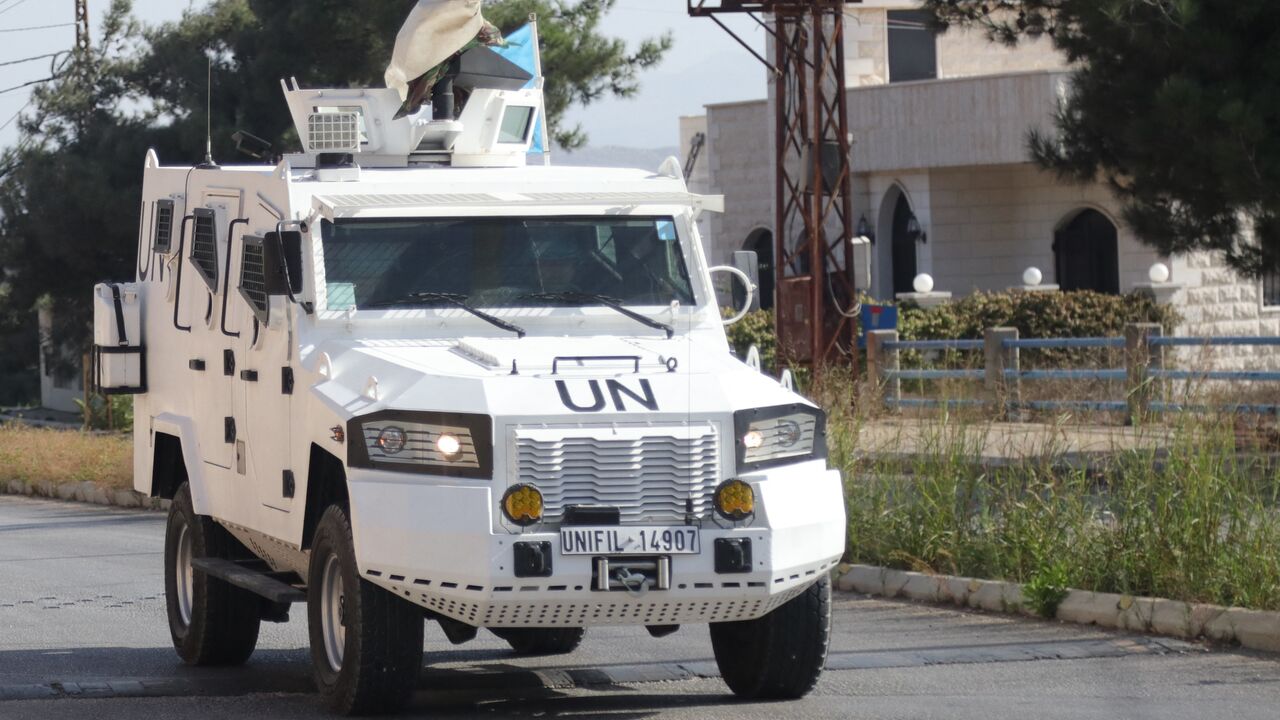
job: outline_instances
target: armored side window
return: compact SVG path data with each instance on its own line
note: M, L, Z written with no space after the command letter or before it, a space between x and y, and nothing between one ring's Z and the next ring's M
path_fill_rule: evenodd
M269 318L270 299L267 277L267 260L263 237L246 236L243 240L243 248L239 289L240 293L250 306L259 322L264 325L268 324Z
M215 210L200 208L194 211L194 225L191 260L196 269L211 291L216 294L219 280L218 276L216 218Z
M153 235L153 251L162 254L169 254L172 250L173 221L174 213L174 201L170 199L157 200L155 207L155 221Z

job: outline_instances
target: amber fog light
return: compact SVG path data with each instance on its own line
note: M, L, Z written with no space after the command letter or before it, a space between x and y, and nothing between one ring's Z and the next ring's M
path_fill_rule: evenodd
M535 486L525 484L514 486L505 493L502 500L502 509L506 518L516 525L523 527L532 525L541 521L544 509L543 496Z
M754 515L755 507L754 489L747 483L741 480L733 479L722 483L715 492L714 503L716 511L724 518L735 522L739 522L747 519Z

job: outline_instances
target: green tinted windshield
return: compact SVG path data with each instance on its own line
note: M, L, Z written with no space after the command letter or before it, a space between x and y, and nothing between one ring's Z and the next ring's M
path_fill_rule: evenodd
M666 306L672 302L695 303L674 220L668 218L449 218L441 219L341 220L323 223L322 234L328 309L337 310L385 305L423 293L445 293L465 297L473 307L536 306L555 303L530 297L538 294L577 293L611 298L629 306Z

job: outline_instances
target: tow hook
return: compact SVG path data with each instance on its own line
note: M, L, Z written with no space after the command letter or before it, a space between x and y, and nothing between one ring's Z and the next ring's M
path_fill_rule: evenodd
M634 573L626 567L622 567L617 569L614 573L614 578L622 585L629 595L635 598L640 598L646 595L648 591L648 585L646 576L641 573Z

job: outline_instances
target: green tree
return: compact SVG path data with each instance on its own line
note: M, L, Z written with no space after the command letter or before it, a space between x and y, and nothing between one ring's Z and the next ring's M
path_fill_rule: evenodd
M198 162L204 155L207 120L212 127L215 157L228 163L236 158L231 133L240 128L270 140L278 151L292 150L298 142L278 82L290 76L310 86L380 86L397 34L414 0L306 0L213 0L205 9L187 12L180 22L145 28L131 17L132 0L113 0L88 54L70 56L59 66L56 80L36 89L30 108L21 118L22 141L0 155L0 341L10 350L0 358L0 405L30 400L38 357L34 307L45 302L55 313L54 337L68 346L62 370L68 372L87 346L91 319L91 287L98 281L134 277L143 157L153 147L166 162ZM671 42L667 37L641 43L635 51L600 32L599 24L616 0L494 0L486 4L486 14L508 32L521 26L532 12L540 15L550 124L562 146L574 149L587 141L581 129L563 127L563 115L570 106L636 92L639 72L657 63ZM206 117L206 93L212 93L213 117Z
M1143 241L1165 254L1202 250L1221 251L1233 268L1249 276L1280 268L1280 125L1280 4L1272 0L924 0L940 26L958 25L983 27L994 41L1013 45L1026 38L1047 37L1075 66L1071 95L1057 111L1054 132L1034 131L1028 140L1035 162L1068 180L1083 182L1106 181L1125 206L1124 217Z
M188 12L182 20L147 29L147 48L132 77L142 93L173 119L187 159L203 157L206 122L207 62L213 60L212 100L215 156L234 158L230 135L239 128L271 141L277 150L293 150L298 142L281 95L280 79L295 78L305 86L381 86L397 34L415 0L312 0L286 3L275 0L214 0L206 9ZM579 127L566 127L563 116L571 106L590 104L608 96L628 97L637 91L640 72L659 63L672 42L669 36L642 41L633 51L621 40L603 35L599 25L617 0L486 0L484 15L507 33L521 27L533 13L539 17L550 130L559 146L572 150L586 144L588 135Z
M130 18L130 0L115 0L97 34L99 43L89 54L68 56L60 63L58 80L35 89L31 109L20 118L21 142L4 152L0 185L0 261L5 277L0 299L0 331L8 356L20 356L27 365L37 361L32 309L43 301L54 311L54 339L67 344L66 352L49 355L59 373L78 373L80 351L87 341L93 284L101 280L133 277L143 159L149 145L166 146L166 132L152 130L148 113L127 113L121 108L133 99L122 77L127 68L128 45L137 39L137 27Z

